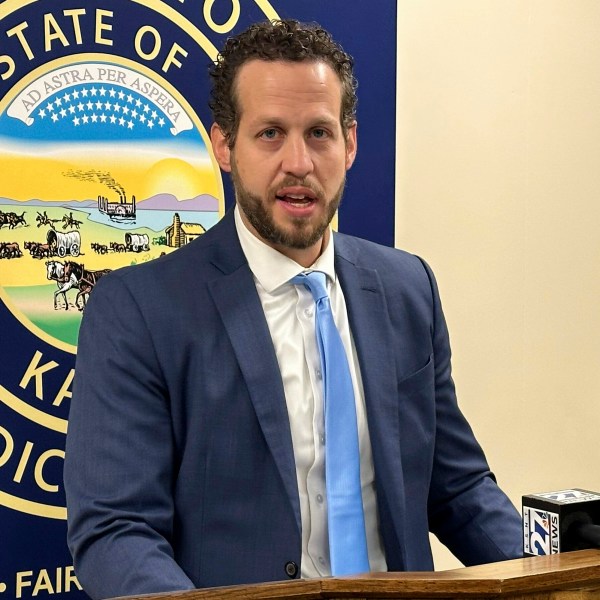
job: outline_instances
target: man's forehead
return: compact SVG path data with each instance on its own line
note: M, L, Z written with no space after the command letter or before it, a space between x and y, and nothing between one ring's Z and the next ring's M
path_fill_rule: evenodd
M265 59L257 57L252 57L241 64L238 69L238 74L249 67L263 66L268 69L284 68L295 69L309 65L315 65L322 66L331 70L332 73L336 73L333 68L324 58L318 57L308 57L297 60L282 59Z
M299 61L281 60L266 60L254 58L242 64L239 68L234 81L234 90L238 93L240 84L246 85L251 89L255 89L257 85L264 81L270 81L287 79L296 80L311 76L319 80L323 86L341 91L342 83L332 66L320 59L307 59Z
M274 116L280 111L282 115L291 109L297 111L321 113L322 121L328 121L332 111L337 117L341 106L342 88L341 82L332 67L322 61L311 60L301 61L267 61L255 59L241 66L236 79L235 94L238 108L240 112L251 107L254 115L264 114Z

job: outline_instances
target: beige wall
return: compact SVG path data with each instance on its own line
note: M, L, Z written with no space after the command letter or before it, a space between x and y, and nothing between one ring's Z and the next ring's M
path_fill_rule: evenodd
M503 488L519 507L522 494L579 486L600 492L600 3L596 0L398 0L397 218L396 245L424 256L433 267L440 285L454 352L454 374L462 407L474 429ZM436 568L449 568L459 563L436 546Z

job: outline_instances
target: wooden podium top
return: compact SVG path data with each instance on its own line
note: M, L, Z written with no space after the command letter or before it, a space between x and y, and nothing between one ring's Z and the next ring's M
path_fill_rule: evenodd
M484 565L437 572L408 572L376 573L359 576L278 582L201 589L190 591L128 597L128 600L257 600L288 598L296 600L308 600L342 598L427 598L440 600L444 598L483 598L547 600L578 600L600 598L600 550L586 550L541 557L526 558Z

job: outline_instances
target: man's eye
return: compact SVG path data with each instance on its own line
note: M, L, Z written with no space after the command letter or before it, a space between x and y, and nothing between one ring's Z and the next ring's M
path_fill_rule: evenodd
M325 138L329 135L328 134L326 130L321 128L317 128L312 131L312 134L314 138L321 139Z
M265 139L275 139L277 135L277 130L273 128L266 130L262 132L260 137L264 138Z

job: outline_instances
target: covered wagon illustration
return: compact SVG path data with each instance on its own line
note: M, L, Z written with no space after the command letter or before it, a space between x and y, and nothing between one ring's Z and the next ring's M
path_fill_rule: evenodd
M47 234L47 242L51 250L51 255L57 255L62 258L68 254L75 257L79 256L81 247L81 237L79 231L59 232L53 229L50 229Z
M125 243L127 251L140 252L144 251L148 251L150 247L149 242L149 237L147 234L143 234L125 233Z

